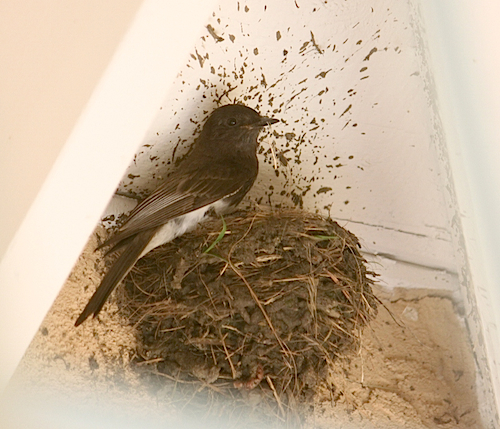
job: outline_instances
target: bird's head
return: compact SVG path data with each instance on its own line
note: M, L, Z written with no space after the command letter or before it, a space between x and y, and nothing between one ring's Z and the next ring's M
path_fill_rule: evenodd
M228 144L240 146L248 146L252 149L256 149L258 134L264 126L280 122L273 118L262 116L256 111L246 106L237 104L233 104L217 108L210 116L204 126L199 140L211 144L223 145L227 142Z

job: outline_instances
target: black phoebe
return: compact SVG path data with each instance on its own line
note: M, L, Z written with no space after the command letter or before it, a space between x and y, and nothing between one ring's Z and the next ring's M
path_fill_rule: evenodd
M255 110L242 105L227 105L217 109L210 115L192 149L173 174L154 192L133 210L126 221L114 235L99 247L112 246L108 254L122 248L121 254L105 275L100 285L75 323L75 326L81 325L93 312L94 318L98 314L112 291L125 277L139 259L151 250L178 237L196 226L212 208L219 214L235 207L252 187L258 173L257 138L262 127L279 121L275 119L261 116Z

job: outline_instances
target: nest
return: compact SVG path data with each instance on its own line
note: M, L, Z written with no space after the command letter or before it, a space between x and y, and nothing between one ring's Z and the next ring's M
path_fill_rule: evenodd
M299 211L261 212L240 212L223 218L210 219L197 229L151 252L139 261L125 281L124 307L131 322L138 328L140 362L154 366L155 371L182 382L198 381L221 389L248 390L258 386L279 401L282 397L308 398L319 382L325 378L329 364L338 356L358 348L360 330L375 316L377 301L372 292L372 279L359 252L359 242L355 236L331 220Z

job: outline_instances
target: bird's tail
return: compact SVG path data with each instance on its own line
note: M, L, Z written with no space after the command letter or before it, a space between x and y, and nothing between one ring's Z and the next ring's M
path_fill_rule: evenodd
M97 289L76 321L74 326L78 326L82 323L93 313L94 317L99 313L107 299L116 286L123 280L133 267L156 232L156 228L138 233L125 248L119 257L106 274Z

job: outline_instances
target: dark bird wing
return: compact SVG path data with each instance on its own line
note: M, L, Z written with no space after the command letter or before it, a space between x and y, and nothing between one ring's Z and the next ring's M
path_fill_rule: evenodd
M241 200L251 187L257 175L243 171L235 165L222 165L218 170L211 169L207 171L200 170L179 174L174 173L171 177L152 194L141 203L130 213L129 217L117 233L105 242L102 246L115 245L142 231L163 225L172 219L213 203L223 198L232 196L230 202L235 205Z
M116 234L102 245L113 245L115 249L125 245L126 247L104 277L100 285L75 323L75 326L81 325L91 314L97 315L113 290L125 277L135 264L159 228L170 220L215 202L225 197L230 198L230 204L236 205L250 189L256 177L256 171L251 173L233 164L226 164L217 169L200 170L196 171L189 169L186 173L173 175L150 196L135 208L126 222Z

